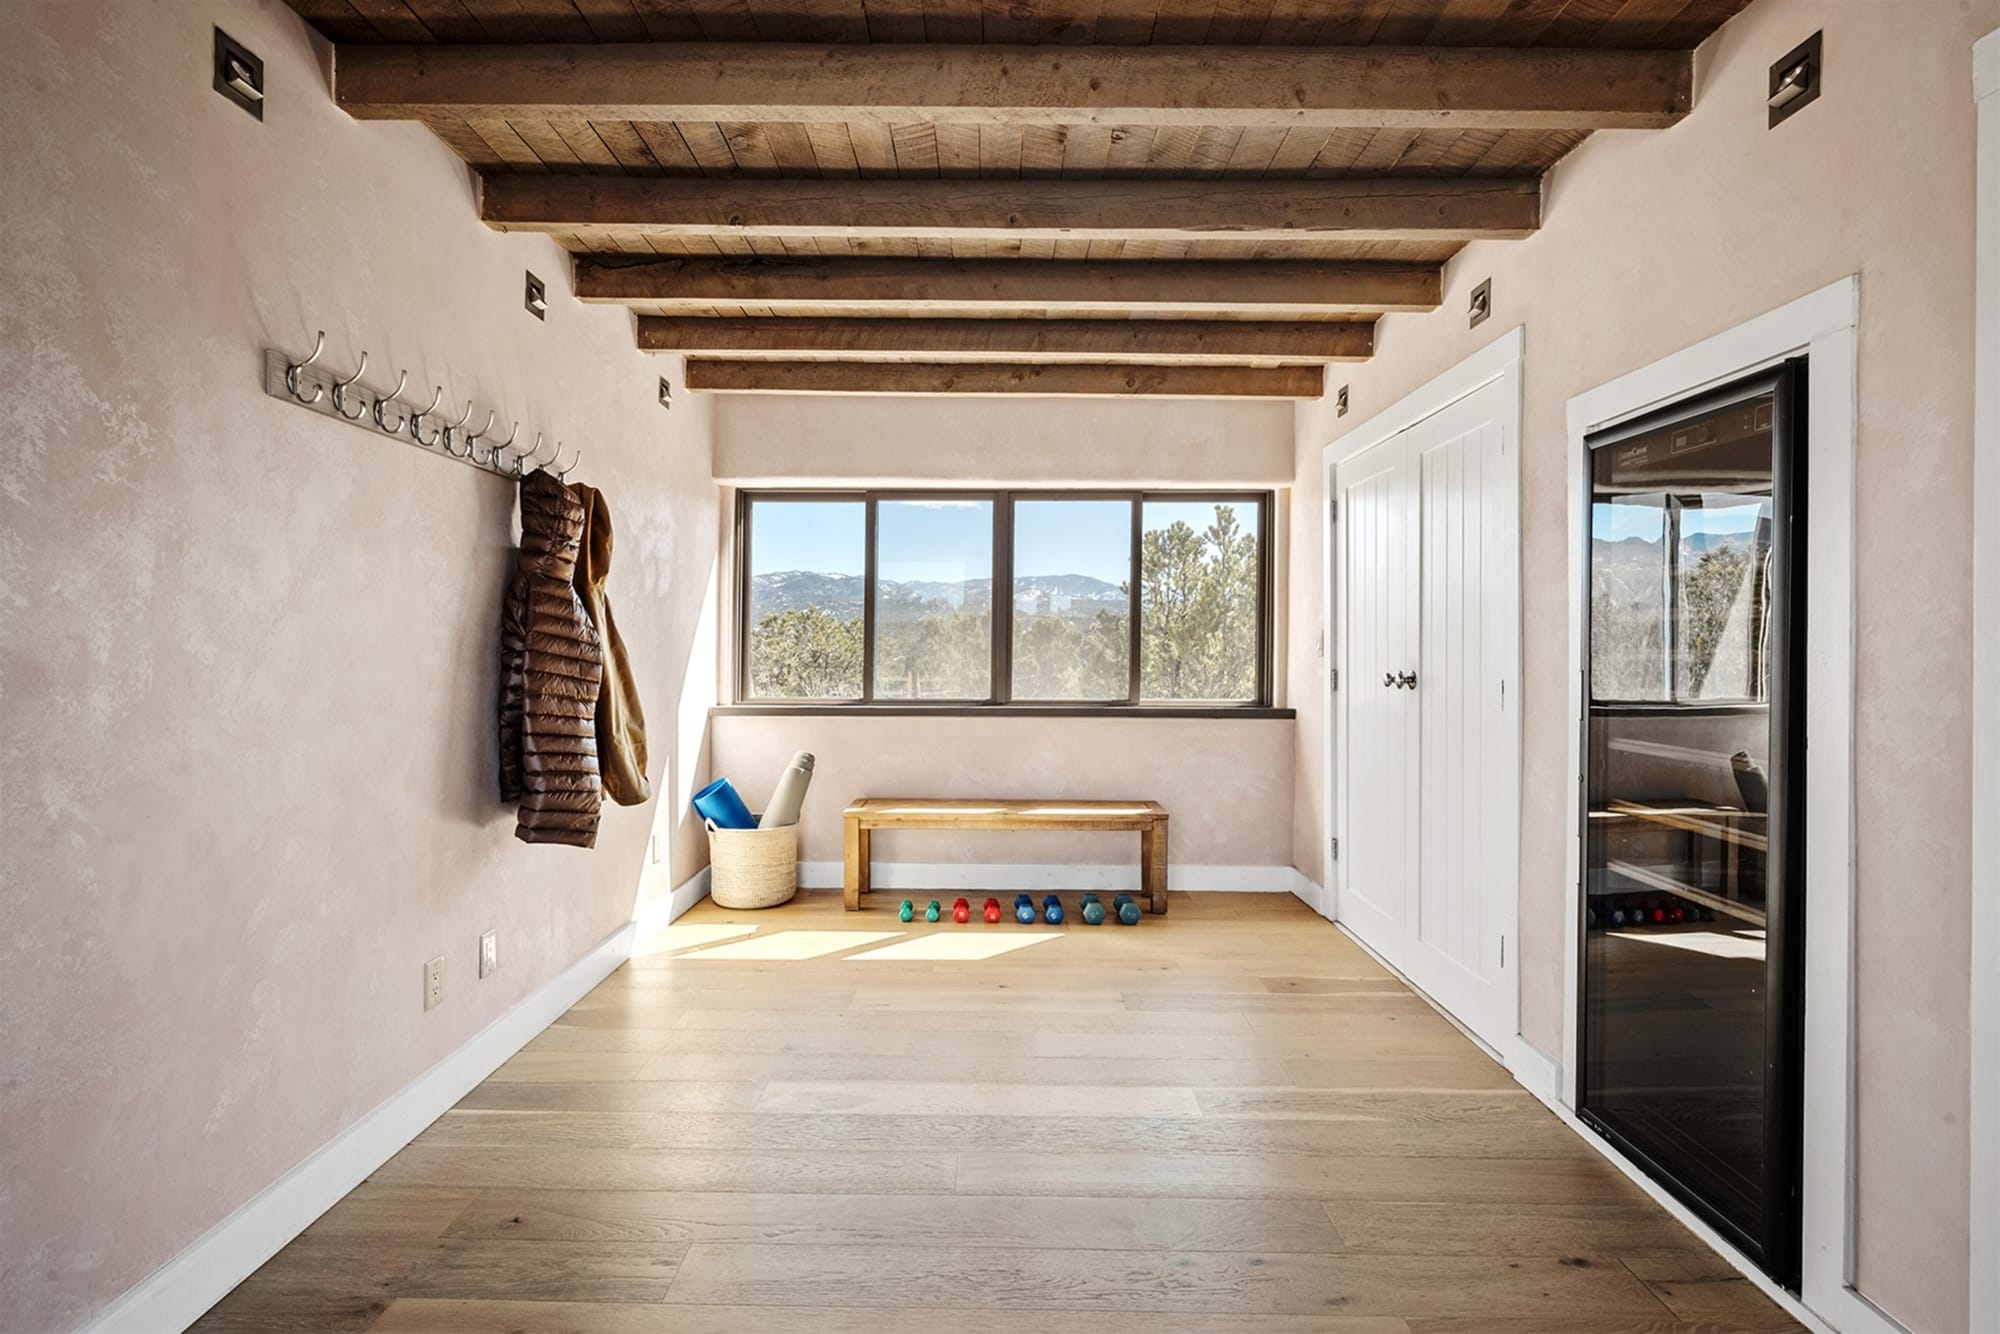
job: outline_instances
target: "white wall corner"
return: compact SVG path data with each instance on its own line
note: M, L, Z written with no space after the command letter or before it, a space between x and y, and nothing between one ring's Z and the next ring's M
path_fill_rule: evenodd
M662 931L708 895L710 891L712 868L705 866L666 896L641 909L634 917L632 951L637 952Z

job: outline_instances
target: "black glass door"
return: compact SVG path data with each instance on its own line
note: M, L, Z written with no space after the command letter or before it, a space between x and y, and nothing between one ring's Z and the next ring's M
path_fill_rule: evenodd
M1590 438L1587 685L1580 1115L1787 1285L1797 1288L1802 927L1803 365L1798 363Z

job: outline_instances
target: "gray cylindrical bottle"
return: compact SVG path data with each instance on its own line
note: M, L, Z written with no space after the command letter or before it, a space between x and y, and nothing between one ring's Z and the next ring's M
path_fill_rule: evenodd
M812 778L815 760L811 753L797 752L779 781L759 823L759 829L771 829L797 824L802 803Z

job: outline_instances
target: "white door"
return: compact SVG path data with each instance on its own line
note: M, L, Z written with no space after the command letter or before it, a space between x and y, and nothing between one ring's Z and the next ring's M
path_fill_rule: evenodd
M1402 938L1410 883L1416 868L1417 718L1413 693L1401 683L1417 666L1417 626L1414 614L1416 531L1407 516L1413 499L1406 433L1342 463L1337 474L1339 563L1344 570L1335 636L1340 647L1338 704L1343 767L1336 790L1342 795L1340 874L1337 878L1335 916L1380 951Z
M1502 413L1506 398L1496 380L1339 466L1338 613L1342 671L1339 693L1342 821L1336 916L1409 979L1497 1050L1511 1043L1518 1025L1514 936L1518 855L1518 744L1515 726L1518 601L1514 475Z

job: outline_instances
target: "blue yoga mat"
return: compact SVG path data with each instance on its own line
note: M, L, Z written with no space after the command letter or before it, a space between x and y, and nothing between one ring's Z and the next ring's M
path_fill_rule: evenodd
M692 800L693 806L702 817L725 829L753 829L757 827L757 821L728 780L720 777L696 793Z

